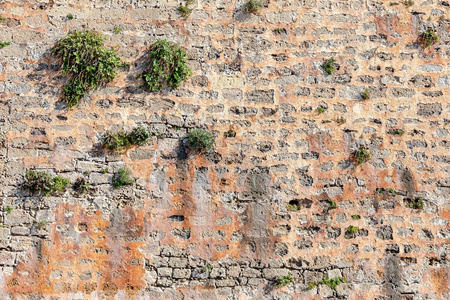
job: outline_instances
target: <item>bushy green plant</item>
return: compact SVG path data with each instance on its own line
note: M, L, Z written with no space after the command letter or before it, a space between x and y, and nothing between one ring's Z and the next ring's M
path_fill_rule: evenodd
M78 177L73 186L73 188L77 193L81 194L85 193L90 190L90 185L86 179L82 177Z
M368 146L361 145L353 154L354 159L357 165L360 165L370 160L372 156L372 155L367 147Z
M409 205L410 208L417 210L422 210L424 207L424 202L422 198L418 198L410 200Z
M433 30L431 29L427 29L421 36L421 43L424 48L425 48L429 47L438 42L440 36Z
M130 169L126 167L122 167L115 173L112 179L112 184L115 188L119 188L123 186L130 185L134 184L134 180L131 176L131 171Z
M191 13L193 9L188 6L192 4L192 0L186 0L185 3L185 5L180 4L178 8L178 10L183 18L187 19Z
M360 95L363 100L366 100L370 98L370 94L368 89L365 89Z
M212 149L214 145L215 139L211 132L208 131L203 129L198 128L192 130L188 133L187 146L196 152L206 151Z
M337 67L336 66L336 62L337 62L335 58L334 57L326 60L325 60L323 64L322 63L322 68L329 74L331 74L335 72Z
M247 12L256 13L256 12L264 7L264 2L261 0L247 0L247 1L245 4L245 8Z
M351 235L356 234L359 230L359 228L360 227L351 225L346 228L346 233L350 234Z
M179 87L182 82L186 80L192 75L192 71L187 65L187 58L185 49L172 42L162 39L160 39L150 46L150 51L148 57L147 69L139 76L142 77L143 81L142 87L143 87L153 92L161 89L164 83L173 88Z
M294 282L294 279L290 273L288 275L284 276L278 276L275 281L276 287L282 287L286 286L291 283Z
M7 207L5 208L7 209L5 209L8 214L10 214L13 210L13 208L9 206Z
M310 290L317 286L321 284L324 284L328 286L333 289L337 289L336 288L339 284L347 282L346 278L336 278L328 279L328 277L324 275L324 279L320 281L316 282L309 282L308 285L308 289Z
M149 131L145 127L140 126L133 129L129 134L124 131L120 131L116 133L106 132L102 140L102 144L103 148L111 151L115 151L122 152L134 146L140 146L144 144L148 139L150 135Z
M79 103L82 99L88 95L89 90L97 90L98 87L107 83L113 80L117 77L119 68L126 65L117 55L117 48L106 48L104 45L105 38L99 33L91 31L72 31L68 36L58 42L51 50L51 54L57 58L61 63L62 73L68 75L68 82L63 89L63 99L68 105L71 108Z
M53 177L47 172L31 170L27 170L25 177L26 181L24 186L32 192L37 192L40 194L44 193L44 196L49 196L51 193L63 191L70 183L69 179L59 176Z

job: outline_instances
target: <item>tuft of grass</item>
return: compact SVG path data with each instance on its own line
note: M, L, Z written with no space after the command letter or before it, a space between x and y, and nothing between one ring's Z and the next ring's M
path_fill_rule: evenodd
M193 130L188 133L187 146L196 152L200 152L205 151L212 149L214 145L215 139L211 132L208 132L210 131L198 128Z
M335 72L337 68L336 65L336 60L333 56L332 58L325 60L323 64L322 63L322 68L329 74L331 74Z
M392 129L388 131L388 134L395 135L402 135L406 132L402 129Z
M59 176L53 177L47 172L31 170L27 170L25 177L26 181L24 186L32 192L36 192L45 196L48 196L55 192L61 192L70 184L70 180L66 178Z
M236 133L235 131L230 129L229 131L225 132L224 133L224 137L227 138L232 138L236 137Z
M424 207L424 202L422 198L417 198L410 201L408 206L412 209L419 210L419 211L423 209Z
M115 173L112 179L112 184L114 188L119 188L125 186L134 184L134 180L131 176L131 171L130 169L126 167L122 167Z
M346 233L350 235L354 235L355 234L359 231L359 228L360 227L351 225L346 228Z
M183 18L187 19L190 15L193 10L192 8L189 8L189 5L192 4L192 0L186 0L185 3L185 5L180 4L178 8L178 12L180 13Z
M358 165L360 165L370 160L372 156L372 153L370 153L368 147L363 145L361 145L358 149L354 151L353 155L355 163Z
M118 34L122 32L123 30L121 27L117 26L115 26L113 30L114 32L114 34Z
M360 95L363 100L366 100L370 98L370 94L368 89L365 89Z
M342 124L346 123L346 119L342 117L337 117L339 118L336 118L335 122L339 124L339 125L343 125Z
M423 49L429 47L438 42L440 37L435 31L430 28L429 29L422 33L420 38Z
M257 12L264 7L264 4L262 0L247 0L247 1L244 6L246 11L251 13L255 13Z
M327 109L326 107L322 106L318 106L316 111L317 111L318 114L323 114Z
M278 276L275 280L275 284L277 288L286 286L291 283L294 282L294 279L290 273L288 275L284 276Z
M41 229L48 224L48 221L47 221L43 220L45 221L35 222L34 221L33 225L36 229L40 230Z
M361 219L361 216L359 214L356 214L351 216L353 218L351 219L357 220Z

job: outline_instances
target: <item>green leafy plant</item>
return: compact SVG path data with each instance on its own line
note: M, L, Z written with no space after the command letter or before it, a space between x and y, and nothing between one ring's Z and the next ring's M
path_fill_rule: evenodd
M351 219L357 220L361 219L361 216L359 214L356 214L351 216L353 218Z
M415 199L411 199L408 206L412 209L418 210L422 210L424 207L424 202L422 198L417 198Z
M27 170L25 177L26 181L24 186L32 192L38 192L39 194L43 193L45 197L54 192L61 192L70 184L70 180L66 178L59 176L53 177L47 172L31 170Z
M328 208L326 209L331 210L333 210L337 208L337 206L336 202L332 200L328 200L329 204Z
M290 273L288 275L284 276L279 276L275 279L275 283L276 287L282 287L286 286L291 283L294 282L294 279Z
M133 129L129 134L124 131L120 131L116 133L106 132L102 140L102 147L108 150L122 152L134 146L140 146L144 144L148 139L150 135L148 130L141 126L140 126Z
M244 6L246 11L251 13L255 13L264 7L264 2L261 0L247 0L247 1Z
M35 222L34 221L33 225L36 229L40 230L41 229L48 224L48 221L47 221L43 220L45 221Z
M121 27L117 26L115 26L113 30L115 34L117 34L121 33L123 29Z
M1 49L11 44L11 42L0 42L0 49Z
M75 17L73 15L69 13L66 17L67 17L68 20L71 20Z
M115 173L112 179L112 184L114 188L119 188L127 185L131 185L134 183L134 179L131 176L131 171L130 169L126 167L122 167Z
M1 15L0 16L0 24L5 22L6 20L6 18Z
M68 105L71 108L79 103L82 99L88 95L89 90L97 90L99 86L103 85L113 80L117 77L119 68L126 65L117 55L117 48L105 48L104 43L105 39L100 33L96 33L92 31L72 31L68 36L58 42L51 50L51 54L57 58L61 63L62 73L68 75L68 82L63 89L63 99Z
M7 209L5 209L8 214L10 214L13 210L13 208L9 206L7 207L5 208Z
M372 155L367 147L368 146L361 145L353 154L354 160L357 165L360 165L370 160L372 156Z
M224 137L229 138L231 138L236 137L236 133L235 131L230 129L229 131L225 132L224 133Z
M323 280L316 282L309 282L308 285L308 289L311 290L317 286L321 284L327 285L328 286L334 290L336 289L336 288L339 284L347 282L346 278L337 278L327 279L329 278L325 275Z
M346 233L350 235L354 235L355 234L359 231L359 228L360 227L351 225L346 228Z
M363 100L366 100L370 98L370 94L368 89L365 89L360 95Z
M319 114L323 114L327 109L326 107L322 106L318 106L317 109L317 113Z
M82 177L78 177L73 186L74 189L77 193L82 194L88 192L90 188L90 185L86 179Z
M438 41L440 37L434 30L430 29L429 29L422 33L422 34L420 38L423 48L425 48L429 47L438 42Z
M322 68L329 74L331 74L335 72L337 68L336 63L337 62L335 58L332 58L325 60L323 64L322 63Z
M337 117L339 118L336 118L335 122L339 124L339 125L343 125L342 124L346 123L346 119L342 117Z
M164 83L173 88L179 87L182 82L187 80L192 74L192 70L186 65L187 61L186 50L176 44L162 39L157 40L150 48L149 57L146 70L139 76L142 77L143 81L142 87L143 87L153 92L161 89Z
M185 3L185 5L180 4L178 8L178 10L183 18L187 19L191 13L193 9L188 6L192 4L192 0L186 0Z
M196 152L206 151L212 149L214 145L215 139L211 132L208 131L203 129L198 128L190 131L188 134L187 142L187 146Z

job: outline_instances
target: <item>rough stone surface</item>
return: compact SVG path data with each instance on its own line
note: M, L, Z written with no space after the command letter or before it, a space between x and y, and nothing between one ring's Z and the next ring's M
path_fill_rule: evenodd
M193 1L191 17L183 19L177 9L183 1L117 0L0 0L0 42L12 42L0 50L0 223L0 299L292 299L375 300L450 299L450 74L449 1L417 1L409 8L401 1L340 1L334 0L268 1L255 13L246 12L243 1ZM66 79L49 53L52 46L72 29L91 29L104 33L107 45L117 45L121 57L131 64L111 83L101 88L69 111L59 97ZM161 37L185 46L193 76L176 90L164 89L157 94L141 90L139 78L149 45ZM31 194L23 187L25 171L32 167L71 179L85 178L92 188L80 195L70 186L66 191L46 197ZM119 154L101 152L99 144L106 130L130 130L140 124L154 133L146 144ZM216 137L214 151L193 155L184 145L188 131L199 127L208 128ZM135 184L115 190L110 184L114 173L125 165L131 169ZM418 43L419 35L432 26L441 37L437 44L424 50ZM355 150L362 145L372 154L369 162L355 164ZM335 56L338 70L330 76L321 68L323 61ZM276 279L291 275L294 281L283 288L275 285ZM334 289L323 281L326 277L346 279ZM411 207L420 199L424 206L418 210ZM362 100L363 91L368 90L370 99Z

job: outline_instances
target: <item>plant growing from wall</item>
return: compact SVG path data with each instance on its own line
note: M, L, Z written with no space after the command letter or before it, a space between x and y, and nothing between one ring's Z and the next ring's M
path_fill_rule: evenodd
M301 204L299 200L291 200L287 205L287 210L290 211L299 211L301 208Z
M264 7L264 4L262 0L247 0L247 1L244 6L246 11L251 13L255 13Z
M419 210L419 211L423 209L424 207L424 202L422 198L417 198L415 199L411 199L409 202L408 206L412 209Z
M370 94L368 89L365 89L360 95L363 100L366 100L370 98Z
M411 0L405 0L404 3L405 6L408 7L415 5L413 4L415 3Z
M322 281L313 282L309 282L308 285L308 289L311 290L317 286L321 284L327 285L328 286L334 290L336 289L336 288L339 284L347 282L346 278L336 278L328 279L328 278L325 274L324 279L320 280Z
M86 179L82 177L78 177L73 186L73 189L79 194L83 194L89 191L90 187L90 185Z
M0 42L0 49L1 49L11 44L11 42Z
M353 154L354 160L357 165L360 165L370 160L372 156L372 155L369 151L368 147L363 145L362 145L357 149L355 150Z
M342 117L337 117L339 118L336 118L335 122L339 124L339 125L343 125L342 124L346 123L346 119Z
M279 276L275 279L275 283L276 287L283 287L288 285L293 282L294 282L294 279L290 273L288 275L284 276Z
M182 82L187 80L192 74L191 70L187 65L187 58L185 49L172 42L162 39L160 39L150 46L149 58L148 59L147 68L140 76L143 80L142 87L154 92L160 90L164 83L173 88L179 87Z
M35 193L43 194L44 196L48 196L55 192L61 192L70 184L70 180L66 178L59 176L53 177L47 172L31 170L27 170L25 177L26 181L24 186L32 192Z
M140 126L133 129L130 133L126 133L125 131L121 131L114 133L108 131L105 135L102 140L102 147L108 150L113 151L122 152L134 146L140 146L144 144L148 139L150 135L149 131L145 127Z
M188 134L187 143L187 146L195 152L200 152L207 151L213 148L215 140L215 139L211 132L208 132L210 131L198 128L191 130Z
M117 48L108 48L104 46L105 38L99 33L91 31L72 31L63 39L58 42L51 50L51 54L57 58L61 64L62 73L68 75L68 82L63 89L63 99L68 105L71 108L79 103L82 99L88 95L89 90L97 90L99 86L103 85L113 80L117 77L119 68L126 65L117 55Z
M323 64L322 63L322 68L329 74L331 74L335 72L337 68L336 64L336 60L334 57L326 60L325 60Z
M0 16L0 24L5 22L6 20L6 18L1 15Z
M187 19L190 15L193 9L188 6L192 4L192 0L186 0L185 3L185 5L180 4L178 8L178 10L183 18Z
M317 113L319 114L323 114L327 109L327 108L321 105L317 107Z
M438 42L440 36L436 33L435 32L433 29L429 28L429 29L422 33L420 37L421 43L423 48L425 48L429 47Z
M122 167L115 173L112 179L112 184L114 188L119 188L125 186L134 184L134 180L131 176L131 171L130 169L126 167Z

